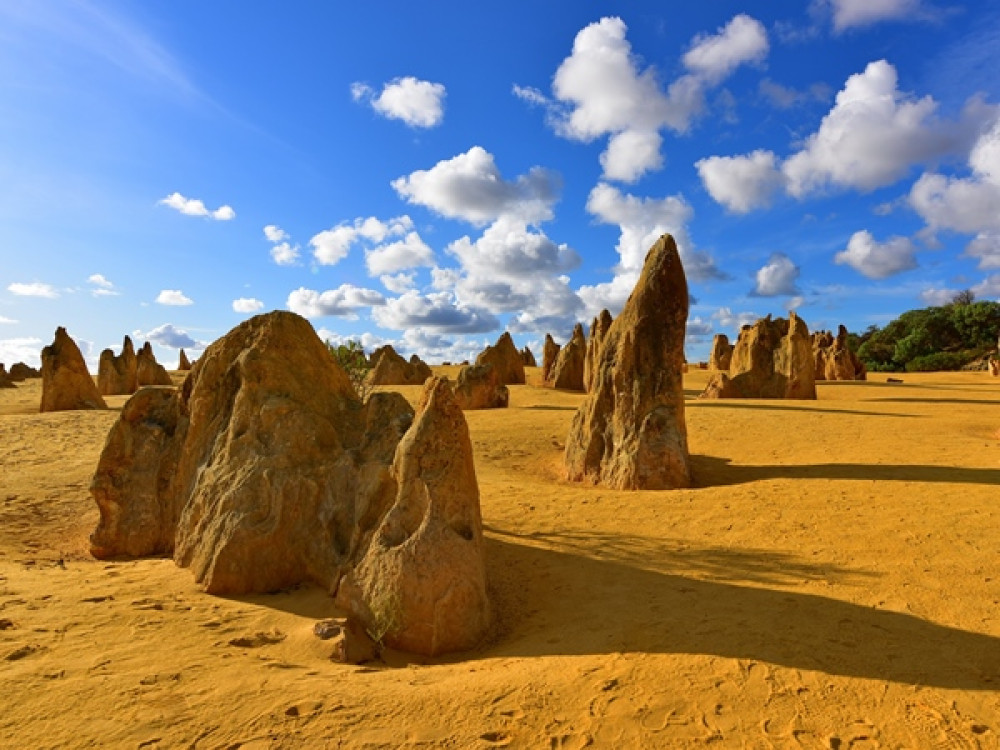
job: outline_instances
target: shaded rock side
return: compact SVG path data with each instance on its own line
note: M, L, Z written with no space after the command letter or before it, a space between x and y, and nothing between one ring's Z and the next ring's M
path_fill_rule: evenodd
M509 390L500 380L494 367L490 364L480 365L464 366L460 371L453 389L455 400L461 409L466 410L502 408L509 407Z
M56 329L53 343L43 348L41 353L42 367L42 393L40 407L40 412L107 408L94 380L88 371L86 363L76 343L67 333L63 326Z
M682 386L683 350L689 301L687 283L674 239L666 233L649 250L639 279L620 315L611 323L596 363L591 391L575 414L566 444L564 459L569 479L597 482L616 489L664 489L690 486L691 478Z
M550 370L548 384L555 388L565 390L584 391L584 370L587 353L587 343L581 324L577 323L574 328L572 337L560 350L555 362Z
M173 384L167 369L157 362L150 343L146 342L136 355L136 374L138 386L157 385L169 386Z
M733 346L729 341L725 334L716 334L713 338L712 348L708 365L709 369L724 372L728 372L732 358Z
M98 373L98 389L102 395L132 395L138 388L138 360L130 337L126 335L123 340L121 355L116 356L111 348L105 349L100 354Z
M475 365L492 364L503 384L525 384L524 366L520 355L508 331L504 332L499 338L495 345L487 346L485 350L479 354L475 361Z
M21 382L28 379L38 378L42 377L40 371L27 365L22 362L16 362L10 368L8 374L11 380L15 382Z
M758 320L753 326L743 326L734 348L728 373L718 373L711 378L699 398L743 398L816 399L815 362L807 325L794 312L790 312L788 319L767 317Z
M2 363L0 363L0 388L17 388L13 380Z
M822 381L866 380L867 375L866 369L863 363L849 347L848 340L848 332L845 326L840 324L836 338L828 331L818 332L812 336L812 345L815 367L815 380Z
M482 641L490 623L479 494L467 425L446 378L431 378L425 387L414 423L397 447L392 472L398 486L395 502L379 526L359 564L340 582L336 602L350 611L376 640L398 649L430 655L473 648Z
M555 342L550 334L546 334L543 349L542 377L543 383L548 382L551 372L559 353L561 346Z
M187 371L191 369L192 365L185 352L182 347L179 352L178 371Z
M533 354L528 346L526 346L520 351L522 362L525 367L537 367L537 362Z
M415 355L408 361L396 352L391 345L385 345L374 352L371 358L372 368L367 377L369 385L422 385L432 374L430 367Z
M395 497L395 486L388 472L399 440L412 421L412 410L399 393L375 394L362 406L346 374L330 356L308 321L292 313L279 311L248 319L207 348L179 390L142 389L128 402L105 447L91 487L102 515L91 540L95 556L141 555L172 551L177 564L189 568L209 593L273 592L308 580L329 587L360 553ZM147 522L155 528L139 531Z
M583 387L585 391L590 391L593 378L600 352L601 347L613 320L609 311L605 308L591 323L587 340L586 355L584 364Z
M990 374L995 377L1000 377L1000 360L996 359L990 359L988 364L989 368Z

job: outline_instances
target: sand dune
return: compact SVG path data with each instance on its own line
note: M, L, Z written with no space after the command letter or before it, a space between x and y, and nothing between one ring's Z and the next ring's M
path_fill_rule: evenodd
M316 620L338 614L325 592L314 589L240 598L208 597L169 559L103 562L90 558L86 540L98 517L87 488L104 439L125 397L110 397L111 411L38 414L39 380L0 393L0 747L260 748L311 747L459 747L996 748L1000 743L1000 385L986 373L907 374L897 385L876 374L868 383L819 383L817 402L696 401L709 373L694 370L685 377L694 489L623 493L562 480L562 448L574 410L584 396L538 388L539 370L529 370L529 384L511 387L511 409L466 413L476 454L494 600L500 616L492 641L473 653L432 661L389 652L384 663L350 667L329 661L331 646L312 634ZM420 388L399 388L413 401Z

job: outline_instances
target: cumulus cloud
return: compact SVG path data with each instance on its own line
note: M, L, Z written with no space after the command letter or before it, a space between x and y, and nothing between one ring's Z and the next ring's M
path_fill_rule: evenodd
M971 289L977 299L1000 301L1000 273L991 275L978 284L974 285Z
M1000 232L981 232L967 245L963 255L977 259L979 269L983 270L994 269L1000 269Z
M121 293L116 290L114 284L101 274L92 274L88 279L88 283L92 284L91 293L94 297L104 296L117 296Z
M54 299L60 296L58 291L52 285L40 282L24 283L15 282L8 285L7 290L15 295L20 296L38 297Z
M484 225L504 215L516 216L528 224L552 219L552 210L562 183L556 174L537 166L511 183L503 179L491 153L479 146L474 146L465 153L440 162L428 170L420 170L394 180L391 184L400 197L411 203L424 206L445 217L462 219L478 226Z
M263 232L267 240L272 243L279 243L289 239L289 235L286 232L276 225L264 225Z
M395 78L384 85L382 91L376 96L374 91L364 83L354 83L351 87L352 98L356 101L367 101L375 111L390 119L397 119L414 128L428 128L436 126L442 122L444 114L443 102L446 95L446 89L442 84L421 80L411 76Z
M695 164L704 186L714 200L735 213L746 213L752 210L768 206L774 194L784 187L785 179L777 166L775 154L765 150L757 150L748 155L731 157L714 156L699 160Z
M187 306L193 304L193 300L189 298L180 290L165 289L160 291L155 301L159 304L171 306Z
M846 249L837 253L833 259L839 265L848 265L866 277L875 280L884 279L899 273L916 268L915 246L909 238L895 236L883 243L877 242L871 233L865 230L853 233Z
M291 243L289 234L276 225L271 224L263 227L263 233L267 241L273 244L270 253L273 261L278 265L286 266L297 265L300 255L299 245Z
M430 247L425 244L416 231L407 233L402 240L378 246L365 251L366 265L370 275L375 276L392 273L420 266L433 266L435 261L434 254Z
M18 338L0 339L0 361L9 364L21 362L36 368L40 367L40 353L44 343L41 339L33 337L20 337Z
M353 223L343 222L312 237L310 243L314 250L314 256L321 265L334 265L344 258L355 244L360 241L379 243L390 237L403 236L413 231L413 223L409 216L403 215L384 222L375 217L356 218Z
M264 308L264 302L255 298L244 298L242 297L232 301L232 308L235 312L243 314L252 314L258 312Z
M379 326L390 329L403 330L420 327L425 328L435 333L480 333L493 330L499 327L500 323L489 311L471 308L456 303L452 294L443 291L422 295L415 290L411 290L397 298L386 300L384 306L372 310L373 318Z
M753 325L761 316L754 312L748 311L738 312L734 313L730 307L721 307L711 315L711 319L717 321L720 326L738 333L741 328L746 325Z
M696 37L682 60L688 72L674 81L664 91L653 66L642 70L626 38L627 27L620 18L610 17L588 25L576 35L571 53L560 65L553 79L553 92L556 102L551 104L537 90L515 88L515 94L533 104L546 104L556 132L564 137L585 142L610 135L609 145L600 158L605 178L633 182L647 172L662 167L660 130L667 128L679 133L686 132L694 119L704 111L706 90L722 81L742 64L760 62L766 57L768 46L766 32L758 21L741 13L715 34Z
M187 198L178 192L174 192L165 198L161 199L158 204L167 206L185 215L206 217L222 221L234 220L236 213L230 205L224 205L214 210L209 210L202 200Z
M756 286L751 293L755 296L767 297L799 294L795 284L800 274L800 269L789 257L781 253L774 253L770 258L769 262L756 272Z
M391 292L398 294L402 294L412 289L415 283L415 272L406 273L402 272L394 275L385 274L378 278L385 288Z
M314 318L328 316L356 318L358 309L386 304L385 297L377 291L353 286L345 283L338 288L321 292L301 287L291 292L286 303L289 310L308 318Z
M171 348L178 349L182 348L191 349L201 349L206 345L195 340L185 331L168 323L157 327L148 332L134 331L133 336L138 339L158 343Z

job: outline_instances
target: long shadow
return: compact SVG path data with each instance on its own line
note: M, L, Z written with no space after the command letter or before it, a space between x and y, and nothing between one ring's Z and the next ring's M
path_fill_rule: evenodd
M903 397L883 397L868 399L869 401L878 402L901 402L955 404L970 404L996 406L1000 406L1000 392L998 392L998 397L992 400L984 399L931 398Z
M578 407L570 406L538 405L527 405L529 406L515 407L527 410L544 410L567 411L576 411Z
M615 559L596 559L576 551L535 546L513 538L487 538L488 570L495 584L497 611L507 629L495 644L470 658L514 656L578 655L632 652L705 655L763 661L796 669L815 670L835 675L968 690L997 690L1000 686L1000 638L941 625L906 614L854 604L822 596L750 585L713 581L641 568Z
M829 463L798 465L735 465L727 458L691 454L691 470L698 487L742 484L767 479L830 479L958 483L1000 486L1000 469L918 465L887 464Z
M829 408L825 409L794 404L782 399L775 399L773 403L763 403L759 402L749 403L739 399L714 399L712 400L697 400L685 402L685 408L728 408L773 411L795 411L814 412L826 414L841 414L863 416L896 417L913 417L918 416L913 414L893 414L882 412ZM900 399L905 401L911 399Z

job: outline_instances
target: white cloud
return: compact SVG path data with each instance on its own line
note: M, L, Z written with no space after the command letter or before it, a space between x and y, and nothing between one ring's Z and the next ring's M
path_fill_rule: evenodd
M255 298L241 298L232 301L232 308L235 312L245 314L250 314L258 312L264 308L264 302Z
M114 288L114 284L101 274L94 274L88 277L88 282L94 286L91 290L91 294L96 297L101 296L117 296L121 293Z
M747 311L735 313L728 307L722 307L710 316L714 320L722 327L738 333L743 326L748 325L753 325L761 316L755 312Z
M14 324L18 323L18 321L4 316L0 316L0 324Z
M558 196L560 181L556 174L536 166L513 182L505 181L496 166L493 155L477 145L465 153L439 162L429 170L420 170L394 180L391 184L400 197L411 203L425 206L445 217L463 219L475 225L484 225L504 215L517 216L527 223L538 223L552 218L552 207Z
M919 14L921 7L921 0L824 0L832 9L834 30L839 33L848 29L869 26L882 21L911 19Z
M297 264L300 256L300 249L298 245L292 245L288 242L282 242L273 246L270 251L271 258L277 265L288 266Z
M776 163L775 154L765 150L758 150L744 156L714 156L699 160L695 164L704 186L714 200L735 213L746 213L754 209L768 206L774 194L784 186L785 180Z
M567 244L556 244L542 232L529 230L525 224L513 218L504 217L498 220L485 230L482 236L473 243L467 235L448 246L448 253L458 258L464 270L476 276L526 279L543 275L561 274L580 266L580 256Z
M744 14L735 17L715 35L701 35L695 38L691 48L683 57L683 62L688 69L701 76L710 83L717 83L725 78L741 65L748 63L761 63L767 56L769 47L765 29L760 22Z
M194 301L189 298L180 290L165 289L160 291L156 299L156 302L163 305L176 306L185 306L192 305Z
M767 264L758 270L756 274L756 284L752 294L756 296L769 297L774 296L795 295L799 293L795 285L800 273L800 269L789 257L781 253L774 253Z
M7 289L14 295L21 296L39 297L53 299L57 298L60 296L58 291L51 285L44 283L37 282L27 283L19 283L15 282L8 285Z
M168 323L157 327L146 333L137 330L132 333L135 338L158 343L174 349L201 349L205 347L206 343L200 343L194 339L185 331Z
M387 290L397 294L403 294L412 289L415 283L415 272L408 273L400 273L393 275L386 274L379 277L380 281Z
M289 235L283 230L276 225L271 224L264 226L263 231L266 239L270 242L275 244L280 243L289 239Z
M445 87L441 84L420 80L411 76L395 78L384 85L380 94L376 96L370 87L362 83L354 83L351 87L352 97L356 102L366 98L375 111L388 118L401 120L411 127L430 128L441 123L444 115L443 102L446 95Z
M371 276L376 276L393 273L420 266L434 266L434 253L423 241L417 232L411 231L401 240L391 243L378 246L365 252L366 265Z
M878 243L867 229L854 233L850 239L847 248L835 255L834 260L839 265L848 265L868 278L877 280L884 279L904 271L916 268L918 264L915 259L915 246L910 239L898 236L892 237L884 243Z
M300 287L290 293L286 303L289 310L308 318L331 316L357 318L357 309L386 304L386 300L382 294L374 290L356 287L346 283L337 288L321 292Z
M973 286L971 290L975 295L977 299L1000 301L1000 273L991 275L978 284Z
M524 87L514 84L512 88L512 93L519 98L532 105L545 106L550 104L549 99L539 90L533 87Z
M402 236L413 230L413 223L409 216L403 215L384 222L374 217L363 218L359 217L352 223L345 222L317 234L309 241L314 250L314 256L321 265L334 265L344 258L356 242L363 240L378 243L389 237Z
M981 232L969 242L963 254L964 256L978 259L978 266L980 270L1000 269L1000 232Z
M612 136L609 140L608 147L599 158L606 178L630 183L634 182L647 171L657 170L662 167L663 161L660 151L662 139L658 131L625 130Z
M23 362L28 365L36 368L40 367L40 353L44 343L41 339L33 337L21 337L19 338L0 339L0 361L9 365L18 362Z
M437 292L421 296L416 290L411 290L397 298L387 300L384 306L372 310L373 318L380 327L398 330L405 330L418 327L425 328L434 333L480 333L490 331L499 327L499 322L489 311L470 308L457 304L452 295L447 292Z
M961 290L944 288L929 288L920 292L919 296L922 302L928 306L943 306L949 304Z
M234 209L228 205L224 205L214 210L209 210L201 200L187 198L177 191L162 199L157 204L168 206L186 215L208 217L222 221L232 220L236 215Z

